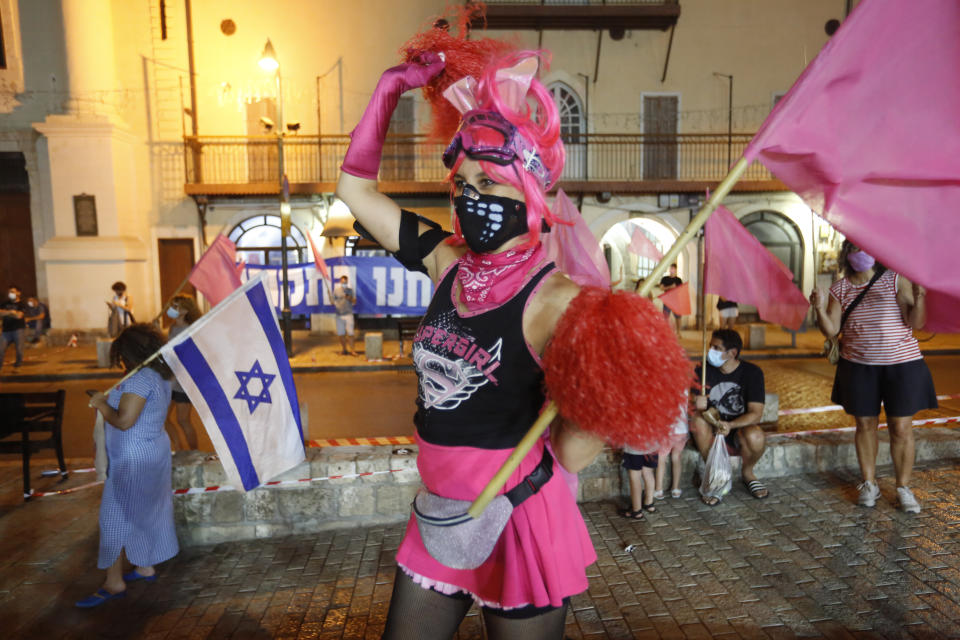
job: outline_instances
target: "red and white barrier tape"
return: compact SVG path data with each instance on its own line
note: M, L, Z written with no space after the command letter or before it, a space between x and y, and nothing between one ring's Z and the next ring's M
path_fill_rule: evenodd
M308 441L308 447L351 446L392 445L410 445L415 443L413 437L407 436L398 436L396 437L367 437L341 438L312 440Z
M322 477L272 481L263 483L260 487L288 486L318 481L357 478L392 473L402 471L399 469L392 469L390 470L337 475ZM222 486L196 487L173 490L173 495L189 495L207 493L231 491L237 490L233 485L224 485Z
M795 415L802 414L835 411L842 410L842 406L838 405L828 405L826 406L806 408L783 409L778 412L779 416ZM937 400L960 399L960 394L937 395Z
M842 427L836 427L792 432L774 433L767 434L769 438L781 437L793 437L831 433L851 432L856 430L856 426L846 426ZM929 426L956 423L960 423L960 415L954 417L936 418L917 420L912 421L912 426ZM888 423L880 423L877 427L881 429L888 427Z
M24 496L27 497L33 498L44 497L54 495L62 495L71 493L103 484L103 481L96 481L66 489L51 491L39 492L35 492L28 496Z

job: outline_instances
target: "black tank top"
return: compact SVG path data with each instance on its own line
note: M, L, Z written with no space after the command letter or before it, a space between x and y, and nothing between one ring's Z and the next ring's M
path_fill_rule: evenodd
M452 300L451 292L460 265L454 266L441 281L418 329L413 345L413 360L419 379L419 389L415 422L420 437L430 443L445 446L466 446L489 449L513 448L534 422L544 401L543 372L529 351L522 330L523 311L530 296L542 279L556 268L551 262L534 275L521 290L503 305L476 315L461 318Z

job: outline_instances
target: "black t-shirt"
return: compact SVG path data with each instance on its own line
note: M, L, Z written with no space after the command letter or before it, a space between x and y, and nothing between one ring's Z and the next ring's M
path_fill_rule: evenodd
M668 275L663 277L660 282L660 287L665 288L673 286L679 286L684 282L678 277Z
M732 420L746 413L748 402L765 403L765 388L763 372L757 365L741 360L739 365L732 373L725 374L718 368L707 364L707 376L708 406L716 407L722 419L726 421ZM697 379L700 379L700 366L696 370Z
M25 319L12 316L4 315L2 323L2 331L13 331L26 328ZM27 307L23 302L16 302L8 300L0 304L0 309L9 310L15 310L25 314Z

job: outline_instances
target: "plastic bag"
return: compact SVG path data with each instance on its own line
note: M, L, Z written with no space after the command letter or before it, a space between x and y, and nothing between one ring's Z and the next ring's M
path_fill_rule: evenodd
M702 496L720 499L732 489L732 474L730 458L723 435L716 434L707 458L700 489Z

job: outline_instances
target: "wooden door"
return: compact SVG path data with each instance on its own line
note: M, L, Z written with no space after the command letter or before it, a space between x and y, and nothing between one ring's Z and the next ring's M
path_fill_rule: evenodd
M177 239L160 238L158 242L158 259L160 274L161 304L165 304L175 292L177 288L189 274L194 264L194 241L190 239L175 238ZM196 291L192 284L187 283L179 292L196 296ZM163 326L169 326L172 321L164 314L162 318Z
M679 96L644 96L643 101L644 142L643 149L643 179L648 180L675 180L677 176L677 127Z
M0 152L0 285L5 296L7 286L14 284L21 288L23 299L37 295L36 267L30 208L29 181L23 154L18 152Z

